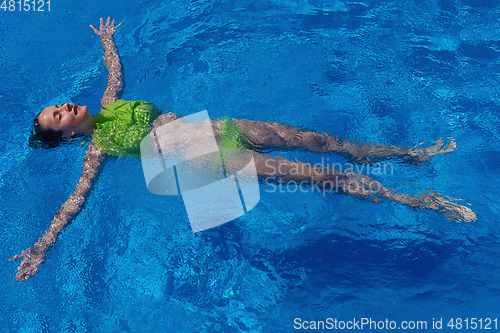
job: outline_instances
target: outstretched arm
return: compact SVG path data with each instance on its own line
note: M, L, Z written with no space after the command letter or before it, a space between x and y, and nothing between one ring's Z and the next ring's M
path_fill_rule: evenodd
M93 185L98 177L101 165L107 155L95 146L92 141L90 144L85 157L83 171L75 190L66 202L62 205L60 209L54 216L49 228L41 238L32 246L9 260L13 262L23 258L15 278L19 281L23 281L36 274L45 259L46 252L55 242L60 232L79 214L83 207ZM104 59L109 72L107 88L101 100L101 104L104 106L116 100L119 92L123 89L123 77L122 68L115 44L113 40L113 35L116 30L122 23L113 28L114 21L109 25L110 18L104 26L102 18L99 32L95 27L91 26L96 33L101 36L103 44L106 50Z
M104 26L103 19L100 19L100 30L98 30L92 25L89 26L94 30L94 32L101 37L101 41L104 48L105 49L103 58L109 73L107 87L101 99L101 105L104 106L117 100L124 88L123 69L113 37L116 29L122 25L123 23L118 24L115 28L114 23L114 18L110 25L110 19L109 16Z
M22 258L23 260L19 266L15 279L19 281L25 280L32 276L37 272L44 260L46 252L56 240L60 232L79 214L94 183L98 176L101 164L105 157L104 153L91 143L84 160L84 166L82 175L79 180L76 189L65 203L61 207L59 211L54 216L49 228L41 238L32 246L9 260L13 262Z

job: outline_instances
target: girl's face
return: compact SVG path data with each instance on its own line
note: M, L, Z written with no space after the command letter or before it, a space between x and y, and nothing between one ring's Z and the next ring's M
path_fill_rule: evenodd
M44 126L49 127L55 130L61 131L61 130L70 135L77 133L87 132L93 128L92 116L90 116L88 106L79 106L73 103L66 103L62 105L49 106L42 111L39 117L39 123Z

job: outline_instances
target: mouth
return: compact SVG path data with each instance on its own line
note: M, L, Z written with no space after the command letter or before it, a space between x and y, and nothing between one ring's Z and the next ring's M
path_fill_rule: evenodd
M73 105L73 111L76 116L78 113L78 109L79 107L77 105Z

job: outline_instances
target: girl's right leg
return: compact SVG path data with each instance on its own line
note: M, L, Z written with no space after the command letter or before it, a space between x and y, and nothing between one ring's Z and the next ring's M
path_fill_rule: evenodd
M279 156L274 156L253 152L253 156L259 178L266 183L291 184L298 186L310 186L312 191L323 193L337 192L380 203L384 198L395 202L404 204L412 208L422 208L435 210L445 215L449 220L470 222L477 219L476 214L466 206L459 205L447 200L438 193L430 191L418 197L402 193L397 193L386 188L381 184L370 177L365 175L354 173L347 174L332 168L326 168L297 161L291 161Z

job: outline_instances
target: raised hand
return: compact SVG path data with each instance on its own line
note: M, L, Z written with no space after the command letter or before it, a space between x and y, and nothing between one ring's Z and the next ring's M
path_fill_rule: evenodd
M119 27L124 23L122 22L120 23L116 26L114 26L115 19L112 20L112 21L110 25L110 18L109 16L105 24L103 24L103 18L100 19L100 30L97 30L93 25L89 25L94 31L96 34L102 37L112 37L117 29Z
M8 260L14 262L20 259L23 259L21 263L18 268L18 271L15 277L17 281L23 281L36 274L44 260L46 251L46 248L38 242L31 247L21 252L22 253Z

